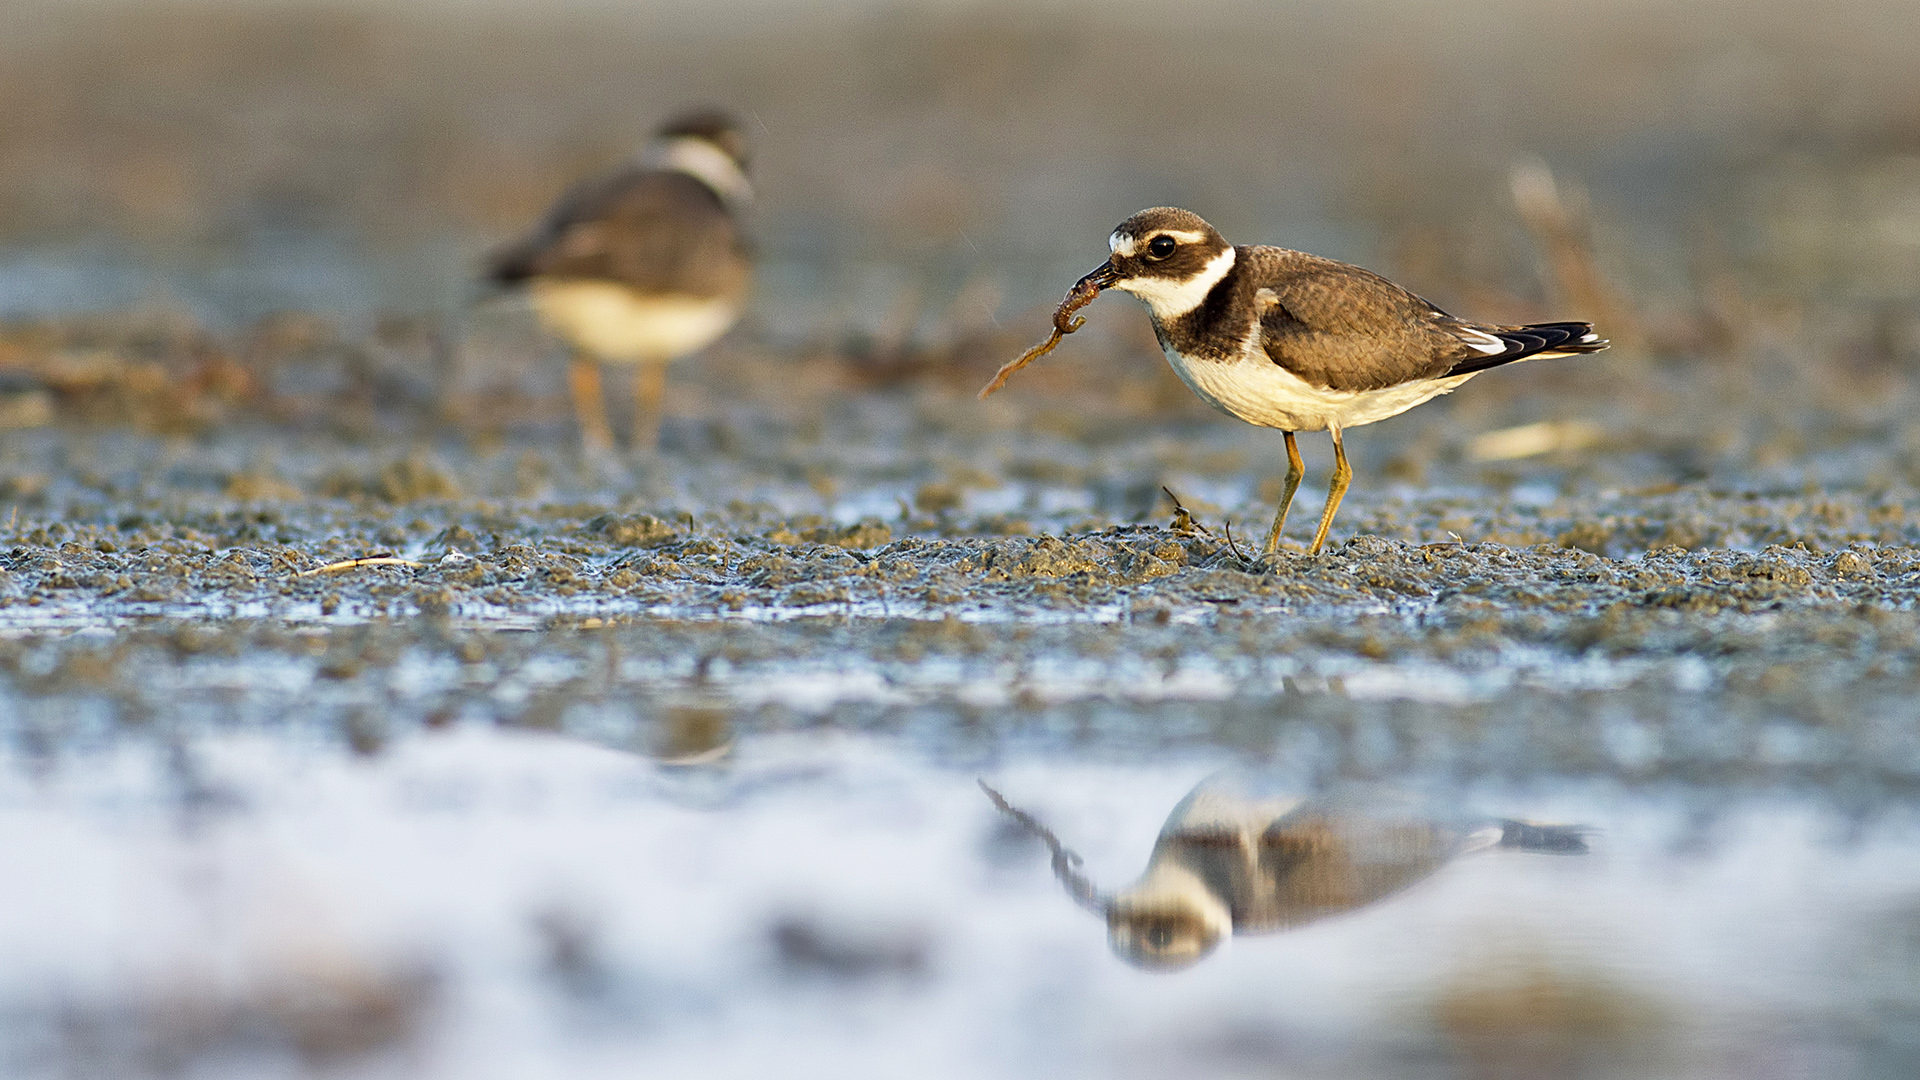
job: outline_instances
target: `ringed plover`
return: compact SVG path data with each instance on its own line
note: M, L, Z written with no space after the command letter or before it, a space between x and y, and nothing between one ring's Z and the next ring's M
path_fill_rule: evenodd
M741 218L754 195L746 174L749 150L740 127L724 114L704 111L686 114L664 125L638 155L607 174L581 182L563 195L531 234L493 256L486 276L497 286L526 289L542 322L574 348L569 383L586 450L603 453L613 446L602 397L600 363L627 364L635 368L634 445L649 449L657 440L667 363L706 347L733 326L743 310L751 278L750 256Z
M1080 324L1069 315L1109 287L1130 292L1145 303L1159 343L1178 377L1204 401L1238 419L1283 431L1289 463L1279 507L1263 550L1273 554L1304 471L1294 433L1327 430L1332 437L1337 463L1310 553L1319 553L1352 475L1343 446L1343 430L1383 420L1454 389L1484 370L1524 360L1600 352L1608 346L1585 321L1502 326L1461 320L1377 274L1337 261L1273 246L1231 246L1211 224L1185 209L1160 207L1142 210L1121 223L1109 237L1110 259L1077 283L1056 314L1051 339L1004 369L983 395Z

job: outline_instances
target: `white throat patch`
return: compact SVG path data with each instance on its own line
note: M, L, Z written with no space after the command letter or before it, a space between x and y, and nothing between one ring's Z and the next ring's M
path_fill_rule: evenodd
M1113 287L1134 294L1148 305L1154 316L1163 322L1177 318L1196 308L1235 265L1236 253L1232 247L1228 247L1212 259L1194 276L1184 279L1156 277L1131 277L1116 282Z
M683 136L658 141L648 147L642 155L642 163L650 167L682 173L702 182L729 204L744 206L753 200L753 188L744 173L729 155L707 140L695 137Z

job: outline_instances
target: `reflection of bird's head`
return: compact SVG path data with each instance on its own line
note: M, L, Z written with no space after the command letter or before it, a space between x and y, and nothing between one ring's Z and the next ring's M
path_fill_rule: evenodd
M1174 909L1123 910L1116 908L1108 916L1110 946L1119 957L1141 968L1165 971L1180 970L1197 962L1217 947L1222 935L1221 930L1192 911Z
M1233 928L1232 916L1227 904L1191 873L1177 867L1163 865L1152 870L1137 885L1109 899L1107 913L1110 946L1117 955L1136 966L1152 970L1171 971L1188 967L1208 955Z

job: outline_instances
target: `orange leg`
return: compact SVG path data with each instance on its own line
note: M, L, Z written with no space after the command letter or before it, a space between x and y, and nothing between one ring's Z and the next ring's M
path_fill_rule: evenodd
M591 456L608 453L613 445L613 438L606 419L600 366L597 361L576 353L571 362L568 374L569 386L585 452Z
M662 418L667 368L667 362L648 360L636 365L634 375L635 406L632 439L633 449L640 451L651 451L657 447Z
M1329 428L1336 454L1336 463L1323 513L1309 554L1317 554L1322 549L1331 524L1340 503L1350 484L1352 471L1346 457L1341 433L1338 428Z
M1271 554L1278 550L1280 538L1290 506L1304 475L1304 466L1298 449L1294 431L1283 432L1289 463L1289 468L1285 478L1285 484L1276 516L1265 542L1264 553Z

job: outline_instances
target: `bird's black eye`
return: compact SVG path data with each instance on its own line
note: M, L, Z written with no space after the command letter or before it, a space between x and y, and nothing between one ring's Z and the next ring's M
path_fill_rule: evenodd
M1175 251L1176 241L1170 236L1161 235L1151 240L1147 246L1151 257L1158 259L1163 259L1169 256Z

